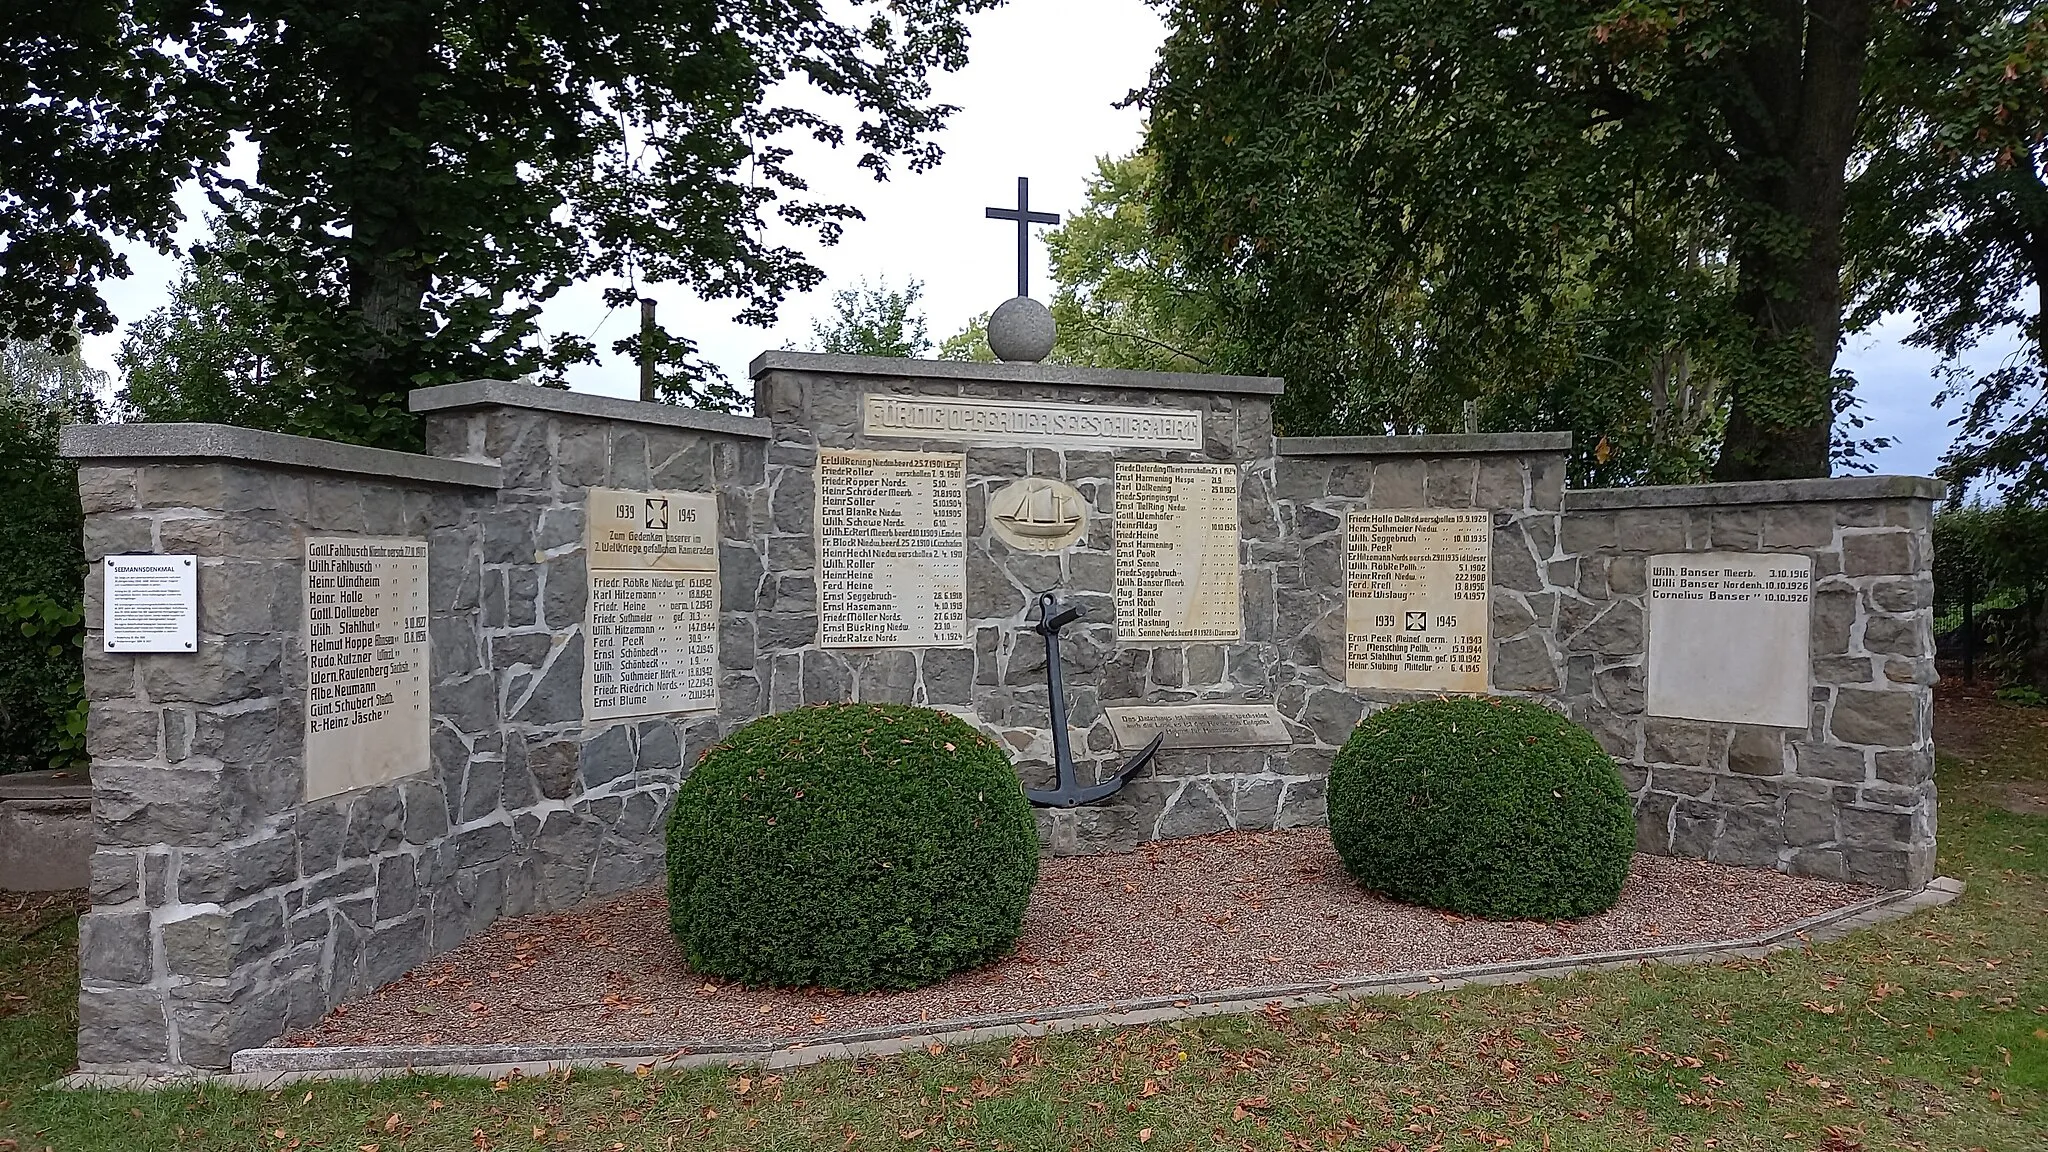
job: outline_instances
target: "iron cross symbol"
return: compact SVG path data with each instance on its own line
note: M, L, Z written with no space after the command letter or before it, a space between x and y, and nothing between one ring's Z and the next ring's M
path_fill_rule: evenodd
M985 216L990 219L1013 220L1017 223L1018 279L1017 297L1028 297L1027 284L1028 256L1028 226L1033 223L1056 224L1060 222L1060 216L1054 213L1030 211L1028 197L1028 178L1019 176L1017 183L1017 207L1013 209L991 207L985 208Z

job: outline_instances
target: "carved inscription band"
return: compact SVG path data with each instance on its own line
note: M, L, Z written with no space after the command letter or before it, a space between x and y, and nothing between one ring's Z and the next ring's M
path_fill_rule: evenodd
M867 436L1044 446L1112 446L1199 450L1203 444L1202 415L1199 411L1045 402L1019 402L950 397L900 397L870 394L863 397L863 431Z

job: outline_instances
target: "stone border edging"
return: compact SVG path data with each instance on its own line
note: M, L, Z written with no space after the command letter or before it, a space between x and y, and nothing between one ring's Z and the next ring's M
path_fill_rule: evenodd
M1788 480L1772 480L1626 488L1566 489L1562 503L1566 512L1680 506L1822 502L1852 500L1911 499L1941 500L1946 492L1943 482L1927 477L1896 475L1872 475Z
M494 463L457 460L213 423L135 423L65 426L60 433L60 455L73 459L161 464L188 464L213 461L279 466L373 478L442 484L495 490L501 487L499 466Z
M1113 388L1134 390L1224 393L1277 396L1285 390L1283 378L1091 368L1029 363L902 359L770 349L757 356L748 367L749 378L757 380L771 370L850 376L874 376L913 380L930 379Z
M1500 433L1276 437L1276 454L1283 456L1355 455L1366 456L1421 455L1451 456L1500 453L1568 452L1573 436L1568 432L1516 432Z
M508 407L616 421L682 428L766 440L773 436L769 420L658 403L499 380L473 380L410 391L407 408L414 413L446 412L492 407Z
M650 1066L658 1069L742 1065L782 1068L851 1057L900 1053L916 1049L1108 1027L1120 1027L1255 1011L1273 1002L1290 1009L1347 1001L1370 995L1438 991L1474 984L1493 985L1654 963L1685 964L1761 955L1787 948L1789 940L1825 940L1951 902L1964 892L1963 882L1939 876L1920 890L1888 892L1748 938L1370 976L1328 982L1217 990L1205 993L858 1030L798 1042L756 1041L701 1048L660 1043L540 1045L365 1046L249 1049L235 1054L233 1072L191 1078L78 1071L58 1082L61 1087L156 1088L196 1082L258 1090L306 1079L371 1079L410 1074L501 1078L514 1074L536 1076L563 1069Z

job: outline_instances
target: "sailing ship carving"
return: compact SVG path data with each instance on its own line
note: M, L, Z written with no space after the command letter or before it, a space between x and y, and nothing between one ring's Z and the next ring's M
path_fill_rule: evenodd
M1031 477L1013 483L995 493L990 499L989 512L1001 535L1012 543L1024 548L1051 549L1061 547L1078 539L1087 524L1088 503L1080 493L1065 483L1045 477Z

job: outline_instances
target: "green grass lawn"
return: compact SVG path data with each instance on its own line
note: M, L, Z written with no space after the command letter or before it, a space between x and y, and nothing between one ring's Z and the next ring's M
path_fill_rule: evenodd
M196 1088L156 1093L42 1090L70 1063L76 910L66 903L5 918L0 955L0 1152L44 1149L576 1149L825 1148L854 1150L1138 1148L1569 1149L2048 1149L2048 935L2048 816L2027 813L2048 790L2048 711L1972 701L1945 711L1941 868L1970 886L1958 903L1805 951L1727 965L1647 969L1438 994L827 1064L781 1074L744 1070L558 1076L493 1084L440 1078L300 1085L267 1094Z

